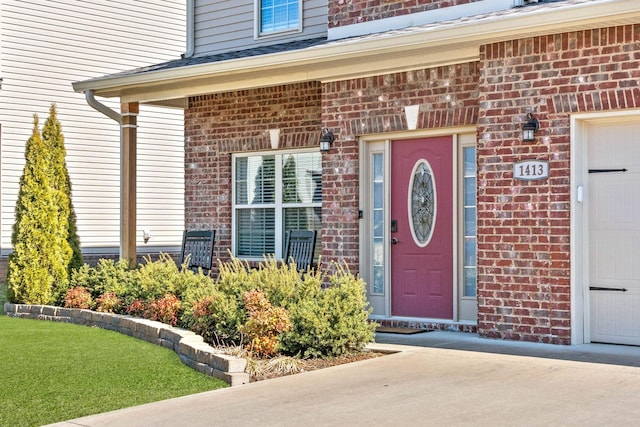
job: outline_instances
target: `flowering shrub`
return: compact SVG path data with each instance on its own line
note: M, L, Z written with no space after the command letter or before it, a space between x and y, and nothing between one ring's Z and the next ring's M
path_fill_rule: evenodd
M94 304L91 294L86 287L75 287L68 290L65 296L64 301L64 306L68 308L91 309Z
M175 295L167 293L162 297L151 302L148 308L148 317L152 320L154 320L174 326L178 324L178 314L181 307L181 301Z
M115 293L111 292L107 292L96 299L96 311L100 312L119 313L122 307L122 301Z

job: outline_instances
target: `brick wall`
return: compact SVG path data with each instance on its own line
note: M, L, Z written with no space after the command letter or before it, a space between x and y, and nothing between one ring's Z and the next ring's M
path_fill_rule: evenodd
M478 82L479 72L477 63L470 63L329 83L323 84L322 123L334 132L336 139L333 150L323 156L323 240L326 250L322 255L327 259L344 259L353 271L358 271L359 243L358 197L359 185L359 156L357 136L407 130L403 106L420 104L418 127L423 129L473 125L478 121Z
M333 0L329 3L328 18L328 22L329 28L348 25L415 13L465 4L474 2L480 0Z
M493 44L481 48L480 106L478 126L478 211L479 333L487 337L570 344L570 113L587 112L640 107L640 26L636 25L539 37ZM526 159L546 160L550 162L550 178L543 181L513 181L512 176L512 163ZM532 112L541 122L534 143L521 142L521 128L527 112Z
M271 150L269 129L280 128L280 149L317 146L321 128L320 115L320 84L315 82L305 83L191 97L185 115L185 223L187 229L217 229L214 258L228 259L228 251L231 247L231 214L232 200L231 153L266 150Z

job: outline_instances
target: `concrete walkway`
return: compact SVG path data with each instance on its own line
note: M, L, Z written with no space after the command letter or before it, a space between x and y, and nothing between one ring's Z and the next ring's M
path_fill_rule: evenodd
M568 426L639 425L640 418L640 348L590 345L572 347L516 343L480 339L469 333L429 332L415 335L378 334L376 347L399 352L382 357L321 370L159 402L56 424L60 426L308 426L370 426L385 425L408 426Z

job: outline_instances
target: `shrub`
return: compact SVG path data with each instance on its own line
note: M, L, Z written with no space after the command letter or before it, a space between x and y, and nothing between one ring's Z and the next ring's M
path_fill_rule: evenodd
M96 311L101 312L120 313L122 308L122 301L115 293L111 292L107 292L96 299Z
M242 343L242 335L239 328L246 322L247 316L246 312L243 307L239 307L235 298L216 290L211 294L203 297L199 300L191 302L185 310L182 320L183 325L203 337L206 342L215 345L236 345Z
M145 258L145 263L139 266L135 273L135 278L139 291L136 297L146 300L152 300L160 298L166 293L171 293L182 299L183 297L188 300L195 299L198 294L209 292L213 289L213 281L210 277L206 276L201 273L196 273L183 267L178 267L172 258L167 254L160 254L159 259L153 263L149 257Z
M93 297L96 298L107 293L112 293L121 298L133 300L136 296L135 274L130 267L128 260L124 259L116 261L109 259L100 259L95 267L91 267L86 264L73 272L71 279L71 286L82 286L88 288L91 292Z
M94 306L94 302L91 295L90 291L85 287L75 287L68 290L65 296L64 301L64 306L68 308L90 309Z
M70 276L74 270L81 267L83 263L79 237L77 233L77 220L72 199L72 187L65 159L66 157L66 152L61 124L57 117L57 110L55 104L51 104L49 116L45 122L42 131L43 140L50 155L51 161L50 165L54 182L53 186L63 192L60 201L61 204L60 215L68 215L66 222L68 228L67 233L67 241L72 251L72 255L68 265L68 275Z
M58 184L57 170L51 167L54 162L48 142L42 138L36 114L33 124L33 131L25 146L25 163L20 182L19 192L15 208L15 220L11 241L14 249L9 258L7 278L8 286L8 296L11 302L41 304L49 304L61 299L68 287L68 267L72 254L68 241L69 200L64 191Z
M140 317L144 317L145 314L147 310L146 305L143 301L139 299L135 299L127 306L125 312L130 315Z
M350 273L346 267L337 265L335 274L330 277L331 286L325 289L315 278L306 276L289 307L293 329L282 334L280 341L283 351L288 354L298 354L306 358L311 357L339 356L362 350L366 344L374 340L376 324L367 321L371 310L366 299L364 282Z
M150 319L174 326L177 325L178 321L179 311L181 307L181 302L174 294L167 293L162 297L152 301L149 305L147 312Z
M254 353L260 356L271 356L275 355L278 348L279 340L278 336L283 332L290 330L292 326L288 311L282 307L273 307L262 291L252 291L245 293L244 297L245 307L248 314L248 318L245 324L240 327L240 332L246 335L249 345L249 349Z

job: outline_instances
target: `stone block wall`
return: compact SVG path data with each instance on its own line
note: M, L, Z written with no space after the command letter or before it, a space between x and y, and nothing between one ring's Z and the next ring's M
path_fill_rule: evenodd
M65 322L87 326L93 326L122 333L169 349L177 353L183 363L192 368L207 375L223 380L232 386L249 383L249 374L245 372L247 360L224 354L204 342L202 337L190 331L170 326L159 322L128 316L77 309L37 305L29 305L5 303L4 308L6 314L13 317Z
M480 105L478 127L478 271L479 333L486 337L566 344L570 344L571 330L570 256L570 117L572 113L614 110L640 107L640 25L625 26L536 37L487 45L481 48ZM513 181L512 164L525 159L549 161L550 177L543 181ZM529 111L540 121L540 128L533 142L522 142L521 128Z

